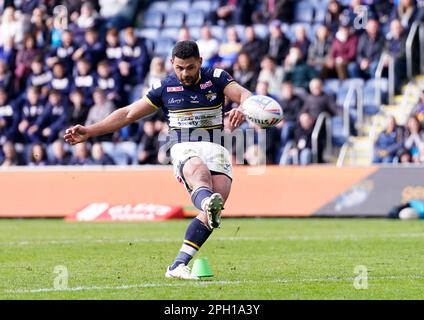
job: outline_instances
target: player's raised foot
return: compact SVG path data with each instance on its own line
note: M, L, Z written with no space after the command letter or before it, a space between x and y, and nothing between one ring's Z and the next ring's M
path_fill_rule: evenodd
M208 224L211 229L218 228L220 228L219 227L221 223L221 212L223 209L223 205L224 201L220 193L214 193L208 198L204 200L203 207L204 212L207 214L208 222Z
M188 280L196 280L200 279L196 276L192 276L190 268L182 263L181 264L176 267L176 268L172 270L168 267L166 273L165 272L165 277L170 278L174 278Z

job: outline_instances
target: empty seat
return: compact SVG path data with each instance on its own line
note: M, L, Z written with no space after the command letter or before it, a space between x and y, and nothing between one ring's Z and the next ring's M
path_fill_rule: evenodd
M155 39L158 37L159 31L157 28L143 28L141 29L136 29L136 31L135 31L137 36L140 37L148 39Z
M382 104L387 104L388 88L388 81L385 77L381 79L371 79L367 81L364 86L363 92L364 106L364 113L368 115L372 115L378 113Z
M312 22L314 13L314 7L307 1L296 2L294 9L294 21L297 22L305 22L309 23Z
M190 27L189 30L190 35L192 39L197 40L200 38L201 28L199 27Z
M335 96L336 96L340 86L340 81L337 79L328 79L324 81L324 90L327 94L331 94Z
M191 1L189 0L179 0L171 3L169 7L170 10L175 10L179 11L188 12L191 8Z
M143 26L147 28L159 28L162 26L163 16L162 12L154 10L147 10L144 15L144 19Z
M178 38L179 30L181 29L177 28L165 28L160 31L160 37L163 38L171 38L176 40Z
M198 27L202 26L205 22L205 12L199 9L193 9L186 13L186 21L185 23L187 27Z
M204 13L208 13L213 9L212 5L214 4L210 1L202 0L204 1L194 1L191 6L191 10L198 9L202 10Z
M163 58L167 58L170 54L175 42L175 40L171 38L165 38L159 37L161 38L158 38L155 44L155 54L162 57Z
M167 28L172 27L179 28L183 26L184 22L184 13L181 11L168 11L165 16L164 27Z
M226 39L225 28L221 26L217 25L213 25L215 26L211 26L211 32L214 38L218 40L218 41L222 41Z
M264 24L256 24L252 27L254 27L255 32L258 37L262 39L266 39L268 37L269 33L269 29L268 25Z

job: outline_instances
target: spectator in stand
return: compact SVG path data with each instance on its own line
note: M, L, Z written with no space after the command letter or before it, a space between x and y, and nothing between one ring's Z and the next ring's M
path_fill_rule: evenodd
M219 20L223 20L229 24L237 24L248 25L252 24L252 16L256 8L256 0L220 0L219 5L217 9L211 13L210 18L213 25L218 24Z
M147 75L146 76L144 83L143 91L142 95L146 94L149 89L151 88L154 83L163 80L166 76L167 74L165 68L165 62L163 58L159 57L154 57L151 62L149 71Z
M105 153L101 143L97 142L98 143L94 143L91 149L91 160L90 164L95 165L114 165L115 163L111 157L107 154Z
M416 116L420 123L423 128L424 126L424 89L423 89L420 96L420 99L416 107L415 106L414 115Z
M182 26L179 30L177 38L177 41L185 41L192 40L192 36L191 36L189 28L185 26Z
M329 57L329 55L331 48L332 39L330 33L328 29L325 25L321 25L321 26L317 28L315 40L309 47L308 53L307 62L310 66L314 67L319 74L322 71L326 61Z
M269 36L266 42L267 44L267 52L268 56L272 57L278 65L282 65L285 59L288 54L290 45L290 41L285 35L282 31L281 26L281 22L278 20L273 20L270 25L269 30L270 31Z
M45 68L44 60L41 56L37 56L31 63L31 70L27 78L26 85L27 88L34 86L40 89L42 96L47 96L48 92L48 86L52 79L52 75L51 71Z
M71 159L69 164L72 165L87 165L91 163L91 160L89 156L87 143L81 143L76 145L75 144L73 155Z
M18 132L17 128L18 126L20 113L15 104L9 97L8 91L0 87L0 144L2 144L9 140L15 142L18 140Z
M0 61L0 87L5 88L3 89L7 90L13 97L15 94L13 79L13 75L5 61L1 60Z
M265 56L262 60L261 65L261 70L259 74L258 81L260 82L264 82L268 83L269 93L277 99L281 99L281 84L284 78L284 71L283 67L277 65L273 58L269 56Z
M74 53L77 48L73 40L73 34L69 31L64 31L61 37L63 41L59 47L55 47L51 49L46 60L46 62L49 68L53 68L54 65L59 62L65 65L66 73L70 74L73 70L74 64L72 57Z
M131 24L133 17L137 4L137 0L99 0L100 10L100 14L106 21L106 28L115 27L118 29L122 29L127 27Z
M337 115L339 112L334 97L331 95L327 95L323 90L323 85L322 80L316 78L311 80L309 88L310 88L310 94L305 97L302 112L305 112L311 115L316 120L322 112L326 112L333 116Z
M144 134L140 142L140 147L138 151L138 164L158 164L159 143L158 138L158 133L155 129L154 121L146 120L144 123L143 128Z
M43 166L48 165L47 157L46 154L45 149L43 145L39 143L36 143L32 145L31 144L29 157L28 161L28 165L31 166Z
M357 35L353 32L349 26L341 25L334 38L331 47L329 56L325 63L324 67L321 73L321 77L324 78L332 77L335 71L340 80L348 79L348 73L347 66L355 60L357 47L358 39Z
M200 38L197 42L199 49L200 55L203 59L202 66L209 68L214 66L218 59L219 45L219 41L213 37L210 27L206 25L201 28L201 34Z
M4 43L0 45L0 61L4 62L8 65L10 69L14 69L15 65L15 60L17 52L15 48L15 46L13 37L10 37L6 39Z
M290 0L263 0L261 5L255 12L253 18L255 23L268 23L266 22L277 20L289 23L293 21L293 17L294 1Z
M402 82L406 79L406 34L399 20L395 19L390 24L390 31L387 35L386 39L385 48L386 52L394 59L394 64L395 70L394 74L395 80L395 88L396 94L400 94ZM388 65L388 61L386 61L386 66Z
M8 6L3 12L1 17L0 32L0 46L2 46L9 38L13 39L15 44L21 44L23 40L24 34L24 25L22 19L18 19L16 12L13 6Z
M37 143L42 142L49 144L56 140L59 136L59 134L64 128L66 124L68 107L64 100L61 96L59 92L52 90L49 94L48 98L48 102L43 112L37 119L34 125L32 125L30 129L30 133L29 137L31 142Z
M253 26L247 26L245 30L245 36L246 40L242 47L241 51L249 54L250 58L255 66L255 67L259 68L260 62L266 53L267 47L263 40L257 38L255 31Z
M98 64L97 69L97 73L95 81L95 87L102 89L105 93L107 99L113 101L115 105L119 105L123 104L122 99L122 91L121 82L119 77L119 73L113 71L110 64L107 60L103 60Z
M48 17L44 7L40 6L41 7L35 7L32 12L30 29L30 33L33 34L36 40L37 47L42 48L47 46L51 42L50 35L49 24L51 24L51 18Z
M340 4L338 0L330 0L327 7L327 12L325 16L324 23L326 25L329 30L331 34L335 34L338 30L340 23L340 16L343 10L343 8L341 4Z
M417 8L414 0L399 0L397 6L394 7L390 16L390 20L399 19L404 29L408 32L411 26L414 21L417 14Z
M289 50L289 54L286 58L285 63L285 75L283 81L288 81L292 82L295 88L295 92L299 95L304 96L307 92L309 86L309 82L316 76L316 71L310 66L306 63L299 48L293 47Z
M308 165L312 163L312 134L315 122L315 118L310 114L304 111L299 115L299 125L295 128L294 133L294 139L292 144L286 144L286 150L283 155L280 164L287 165L293 164L300 165Z
M269 83L266 81L258 81L254 92L255 95L262 95L270 97L275 100L278 100L277 97L276 97L269 92Z
M52 154L51 158L48 163L50 165L67 165L71 162L72 155L69 151L65 150L65 144L63 140L62 139L58 139L52 143Z
M276 126L281 130L281 142L283 149L287 142L293 139L293 135L298 119L300 113L304 103L304 100L294 93L294 88L291 82L283 82L282 86L282 99L280 100L280 104L282 108L284 116L283 120Z
M402 127L398 126L395 118L392 116L388 118L386 127L379 135L375 143L374 148L375 152L373 162L376 163L392 163L397 155L403 144L403 132Z
M98 62L106 57L105 54L105 49L103 44L99 38L99 34L97 30L93 28L89 28L85 33L85 42L76 50L72 56L73 60L76 61L82 58L88 60L93 67L97 66Z
M412 162L416 163L420 163L420 151L424 142L424 132L419 121L416 116L411 116L408 120L406 128L406 136L404 142L404 148L411 154Z
M238 57L236 63L234 67L234 71L233 75L235 80L242 86L251 91L255 90L257 79L257 70L255 66L252 62L249 55L245 52L241 52Z
M22 157L16 150L13 142L9 141L5 141L7 142L2 143L2 153L0 153L0 165L3 167L16 166L20 166L25 164L22 158Z
M147 48L143 40L137 38L134 32L134 28L126 28L124 34L124 42L122 46L122 59L119 63L119 68L121 71L121 68L126 69L130 71L130 75L135 75L131 80L131 85L142 84L149 69L150 63L150 59Z
M71 90L71 87L72 83L68 76L67 76L65 67L63 63L59 62L58 62L53 66L52 70L53 76L52 74L52 79L48 86L49 91L51 90L55 90L59 92L62 96L68 97Z
M81 124L86 122L88 115L90 107L89 105L85 104L85 100L83 94L80 90L76 90L71 92L70 97L70 107L68 115L68 119L67 123L71 125Z
M356 62L353 62L348 65L348 73L351 78L374 78L375 74L385 43L384 37L379 33L379 22L374 19L369 19L366 25L366 32L359 37L356 55Z
M94 105L90 108L89 113L87 119L85 123L86 126L91 125L100 121L107 117L111 113L115 110L115 106L113 102L106 99L106 94L102 89L98 88L93 92ZM101 136L94 139L94 141L110 141L113 134L106 134L108 135Z
M87 105L91 105L93 100L92 101L93 90L95 82L95 76L92 71L92 67L89 61L84 59L82 59L78 61L77 60L75 72L74 70L73 83L71 89L72 91L77 90L82 90Z
M23 99L23 101L19 108L21 110L21 114L20 121L18 126L18 130L23 137L25 144L32 141L30 137L38 128L34 125L39 117L44 112L45 106L44 102L39 91L36 87L31 87L27 89L27 97Z
M106 37L106 57L111 64L114 70L118 71L118 62L121 61L122 57L122 48L120 45L118 29L112 28L107 30Z
M239 38L237 30L234 26L228 26L226 29L226 39L221 44L219 50L219 56L220 60L217 66L224 69L228 71L232 71L232 66L236 63L237 57L242 47L242 44Z
M299 48L302 54L302 57L307 57L310 44L310 42L307 36L306 29L303 25L300 25L296 28L295 33L295 40L292 45L292 47L294 47Z
M76 11L73 12L70 17L72 21L69 26L69 30L73 33L75 42L78 44L84 43L84 35L87 29L92 28L97 29L100 27L101 21L100 16L91 2L84 2L81 7L80 12Z
M23 50L19 50L16 57L15 77L18 89L22 88L25 82L26 78L29 74L31 69L31 63L37 56L41 55L41 51L36 47L36 42L34 36L30 34L26 34L24 41L24 45Z

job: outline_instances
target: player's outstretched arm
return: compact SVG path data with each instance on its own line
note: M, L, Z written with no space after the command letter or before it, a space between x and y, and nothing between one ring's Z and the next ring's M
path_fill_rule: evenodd
M237 128L239 126L245 121L245 117L240 107L246 99L252 95L252 93L237 83L227 85L224 90L224 94L233 101L239 104L239 107L232 110L225 114L229 116L230 124L233 128Z
M64 137L65 141L72 145L74 145L85 141L92 137L99 136L116 131L125 126L158 110L150 104L143 98L125 107L116 110L100 122L94 124L89 126L76 125L66 130Z

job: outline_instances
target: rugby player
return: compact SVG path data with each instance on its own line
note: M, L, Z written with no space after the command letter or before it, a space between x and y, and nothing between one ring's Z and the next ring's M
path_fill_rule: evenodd
M171 159L177 180L184 184L190 195L194 206L201 211L188 226L182 246L173 263L167 268L165 276L169 278L194 279L188 266L189 262L205 242L215 228L219 228L221 221L221 212L230 192L232 181L232 170L230 154L220 143L214 143L214 130L224 130L224 101L226 97L240 105L226 113L232 130L238 127L246 119L239 107L252 93L237 83L226 71L216 68L201 68L202 62L197 44L193 41L178 41L172 51L171 61L175 73L154 84L143 98L125 107L116 110L103 120L90 126L76 125L66 130L64 140L73 145L83 142L89 138L113 132L157 111L161 108L167 116L172 144L170 151ZM199 132L203 137L199 140Z

